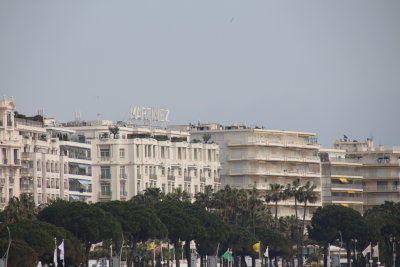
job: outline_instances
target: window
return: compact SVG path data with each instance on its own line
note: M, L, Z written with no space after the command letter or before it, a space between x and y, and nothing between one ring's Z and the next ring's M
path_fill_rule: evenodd
M110 156L110 149L108 148L101 148L100 150L100 154L101 160L108 160Z
M166 185L164 184L162 184L162 192L165 193L166 187Z
M101 177L99 178L104 179L110 179L111 177L110 170L110 166L101 166Z
M138 145L136 145L136 155L139 159L140 155L140 146Z
M120 166L120 178L126 178L125 167L126 166Z
M110 184L101 184L101 193L102 195L111 196L111 189Z
M121 148L120 150L119 148L119 153L120 159L124 159L125 157L125 149Z

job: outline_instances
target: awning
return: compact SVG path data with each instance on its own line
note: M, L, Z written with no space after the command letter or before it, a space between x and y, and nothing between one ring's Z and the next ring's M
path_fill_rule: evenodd
M91 166L88 164L84 164L72 162L69 162L69 165L73 166L77 166L77 167L86 169L87 168Z
M341 177L338 179L343 183L348 183L349 182L348 179Z
M341 203L339 204L345 207L349 207L349 204L345 203Z
M90 198L88 196L78 195L69 195L70 198L75 199L85 199Z

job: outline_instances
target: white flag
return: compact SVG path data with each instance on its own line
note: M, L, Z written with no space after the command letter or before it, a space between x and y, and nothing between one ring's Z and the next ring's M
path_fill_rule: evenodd
M369 253L371 252L371 242L363 251L362 253L364 257Z
M57 248L58 250L57 245L54 250L54 254L53 258L54 266L57 267L58 262L57 257Z
M58 247L59 250L60 248L60 260L63 260L64 262L64 239L62 242Z
M379 257L379 248L378 244L379 246L379 242L377 245L373 247L373 250L372 257Z
M268 257L268 245L265 250L264 255L266 257Z

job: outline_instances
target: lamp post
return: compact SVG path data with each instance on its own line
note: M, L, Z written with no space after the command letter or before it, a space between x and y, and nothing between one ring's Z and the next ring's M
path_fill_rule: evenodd
M5 256L5 266L7 267L8 259L9 250L11 245L11 234L8 226L6 226L7 230L8 230L9 240L8 246L7 249Z

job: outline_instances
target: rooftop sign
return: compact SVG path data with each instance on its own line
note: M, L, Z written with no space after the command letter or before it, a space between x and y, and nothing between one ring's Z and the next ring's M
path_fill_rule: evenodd
M163 123L164 122L169 122L169 116L170 110L168 109L157 108L151 107L142 107L134 106L136 107L131 107L130 114L130 120L133 121L141 121L146 123L157 122Z

